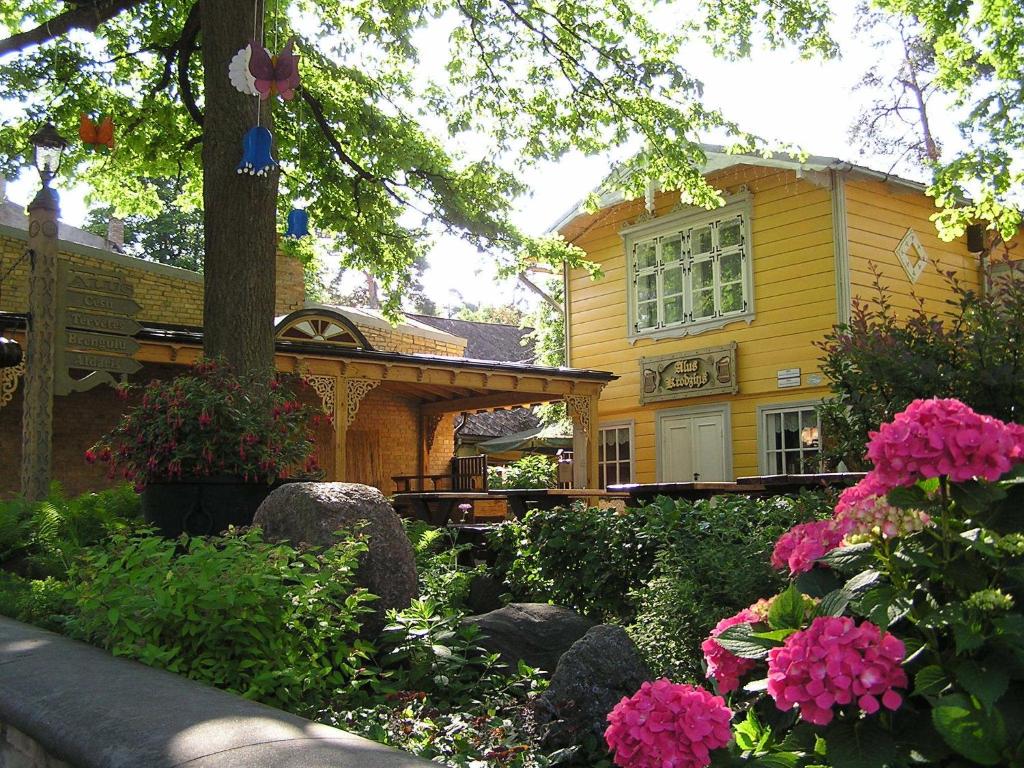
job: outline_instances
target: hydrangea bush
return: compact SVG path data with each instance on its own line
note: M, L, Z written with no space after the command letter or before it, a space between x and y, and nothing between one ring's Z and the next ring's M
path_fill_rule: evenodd
M971 766L1024 765L1024 617L1019 606L1024 587L1024 427L977 413L956 399L917 400L871 435L866 452L874 467L864 479L841 495L832 519L796 525L777 540L772 565L790 576L788 589L720 621L702 646L710 691L662 680L650 683L610 713L606 739L616 764L627 768L650 766L700 768L710 765L859 768L923 765ZM724 733L723 718L731 720L731 733Z

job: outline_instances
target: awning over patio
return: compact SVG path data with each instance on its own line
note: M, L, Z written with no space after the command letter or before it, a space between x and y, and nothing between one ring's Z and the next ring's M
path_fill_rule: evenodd
M513 451L544 450L571 449L573 444L572 434L566 432L565 426L560 424L552 424L526 430L478 443L477 448L487 454L495 454Z

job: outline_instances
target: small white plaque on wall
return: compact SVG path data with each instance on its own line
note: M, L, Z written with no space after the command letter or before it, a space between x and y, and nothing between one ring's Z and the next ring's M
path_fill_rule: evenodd
M801 368L791 368L777 371L777 388L786 388L799 387L801 384Z
M928 263L928 256L916 233L912 229L908 229L895 251L897 256L911 283L916 283Z

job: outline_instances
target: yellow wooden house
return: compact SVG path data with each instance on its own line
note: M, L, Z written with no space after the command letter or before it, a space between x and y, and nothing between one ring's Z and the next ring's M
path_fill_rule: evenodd
M942 314L951 292L940 271L955 270L966 286L978 285L982 272L980 254L969 252L966 238L943 243L930 219L936 208L921 184L833 158L732 155L709 147L704 175L723 194L724 205L711 211L680 203L679 194L651 189L646 198L629 200L616 193L603 193L597 213L575 206L552 227L599 264L604 276L594 280L583 270L566 271L568 366L613 371L619 378L606 386L597 404L600 484L731 480L738 476L817 471L821 433L814 407L829 395L815 344L837 323L849 319L852 302L873 300L876 269L898 308L909 308L917 296L931 313Z

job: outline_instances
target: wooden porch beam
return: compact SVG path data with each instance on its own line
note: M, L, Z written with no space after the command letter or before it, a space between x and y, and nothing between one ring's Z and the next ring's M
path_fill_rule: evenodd
M426 403L421 408L421 412L426 415L494 410L511 406L526 405L537 403L548 402L561 399L562 395L557 393L505 392L473 397Z

